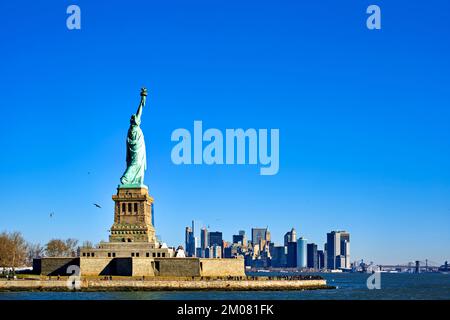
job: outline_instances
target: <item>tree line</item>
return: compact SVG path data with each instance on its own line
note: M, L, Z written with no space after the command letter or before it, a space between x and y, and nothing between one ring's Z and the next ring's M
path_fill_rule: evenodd
M88 241L83 242L82 246L78 246L78 240L72 238L64 239L52 239L44 246L38 243L27 242L20 232L9 232L5 231L0 234L0 268L11 268L14 272L15 268L26 267L31 267L34 259L44 257L77 257L80 248L92 248L93 244Z

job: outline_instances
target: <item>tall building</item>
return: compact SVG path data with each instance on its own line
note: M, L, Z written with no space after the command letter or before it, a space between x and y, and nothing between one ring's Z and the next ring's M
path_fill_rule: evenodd
M252 243L253 245L258 244L260 244L261 240L266 240L266 235L267 229L265 228L252 228Z
M341 233L341 255L343 255L345 260L345 264L340 268L350 269L351 268L350 253L350 236L348 232L345 232Z
M194 220L192 220L192 233L190 235L191 238L190 239L189 256L194 257L195 257L196 252L195 247L196 249L195 231L194 224Z
M208 232L206 228L204 227L203 227L200 232L200 248L204 251L208 246Z
M266 243L270 243L271 241L271 234L268 228L266 228L266 230L265 239Z
M211 248L213 248L213 258L222 258L222 247L217 245L215 245Z
M307 267L310 268L318 269L318 255L317 244L313 243L309 243L311 244L307 244Z
M233 235L233 243L235 244L239 244L239 242L242 246L246 246L247 239L246 238L245 234L243 235Z
M327 266L326 264L327 269L331 269L350 268L350 236L348 232L344 231L333 231L327 234L327 247L326 245Z
M198 241L198 237L196 241L194 226L194 221L192 221L192 227L186 227L185 231L185 235L186 255L189 257L195 257L196 255L196 249Z
M185 232L185 252L187 256L191 256L190 254L190 250L192 246L191 241L192 241L193 233L192 228L190 227L186 227Z
M318 262L318 257L317 244L313 243L309 243L308 245L307 243L307 266L308 268L319 269Z
M293 241L289 242L288 241L287 250L287 267L290 268L296 268L297 266L297 242L291 242Z
M307 266L307 239L305 239L302 237L300 237L297 242L297 268L306 268Z
M213 258L213 247L207 247L204 251L205 252L204 255L205 253L205 258Z
M321 270L325 268L325 258L324 260L325 255L323 250L317 250L317 267L320 271Z
M217 232L209 232L209 247L213 247L214 245L222 247L222 232L215 231Z
M284 246L287 247L289 242L296 242L297 240L296 236L296 232L295 228L292 228L291 231L287 232L284 236Z
M282 268L287 266L287 258L286 251L287 251L285 246L271 246L270 250L271 258L271 266L275 268Z

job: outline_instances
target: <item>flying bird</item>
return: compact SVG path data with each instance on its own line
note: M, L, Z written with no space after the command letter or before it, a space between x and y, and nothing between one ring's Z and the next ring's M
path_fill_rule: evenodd
M93 205L94 205L98 208L102 208L99 204L93 203Z
M50 214L50 218L52 218L54 214L54 212L51 212Z

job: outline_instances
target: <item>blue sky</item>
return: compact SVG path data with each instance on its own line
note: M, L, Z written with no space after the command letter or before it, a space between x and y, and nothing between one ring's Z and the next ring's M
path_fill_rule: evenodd
M397 263L426 258L441 263L450 257L450 149L449 44L450 4L445 0L417 1L228 1L92 1L74 0L70 1L3 1L0 5L0 105L1 111L0 144L1 201L0 230L20 230L29 241L44 243L54 237L95 241L106 240L113 220L113 194L125 167L125 140L129 118L139 104L139 87L148 86L149 94L141 125L147 142L148 169L145 181L155 199L155 221L157 233L171 246L183 244L184 229L192 219L221 231L228 240L240 229L269 226L274 240L280 245L285 232L294 226L300 235L322 246L329 230L344 229L350 232L352 260L362 258L381 263ZM256 166L177 166L171 163L171 132L179 127L193 130L193 120L202 120L204 128L278 128L280 132L280 170L276 176L261 176ZM380 5L382 14L382 30L372 32L366 28L366 7L371 4ZM81 30L66 29L66 7L75 3L81 7ZM94 202L102 205L102 210L92 206Z

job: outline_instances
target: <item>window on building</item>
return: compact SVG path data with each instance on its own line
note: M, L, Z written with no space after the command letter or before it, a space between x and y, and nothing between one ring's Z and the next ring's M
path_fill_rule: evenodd
M86 255L86 253L84 251L82 255L83 255L84 258Z
M125 214L126 212L126 207L125 203L122 203L122 214Z
M90 257L90 253L87 253L87 257Z
M161 257L165 257L165 253L160 254L163 256Z
M160 253L158 251L157 256L158 257L160 257Z
M156 253L154 251L152 254L152 257L156 257Z
M136 255L136 257L139 257L139 252L137 252Z
M95 253L91 253L91 256L94 257L95 255Z
M108 253L108 257L111 257L111 253Z
M138 209L138 204L136 203L134 203L134 212L137 213Z
M112 257L116 257L116 253L112 253Z
M147 257L151 256L150 255L147 251L146 256Z
M128 212L131 213L132 211L132 204L130 203L128 203Z
M134 257L135 255L134 251L133 253L132 251L131 256Z

